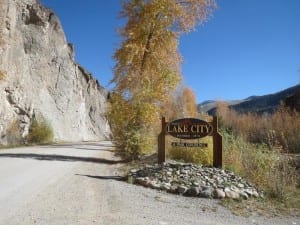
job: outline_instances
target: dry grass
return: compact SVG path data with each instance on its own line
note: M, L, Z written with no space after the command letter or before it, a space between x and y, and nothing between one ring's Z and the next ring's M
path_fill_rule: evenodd
M272 202L277 205L284 207L288 210L293 208L300 209L300 193L298 185L299 175L296 170L295 166L289 157L284 153L289 152L294 152L299 153L300 138L299 134L300 126L300 114L281 107L278 111L271 115L239 114L223 106L217 110L221 119L222 133L224 144L224 163L225 167L239 174L258 186L265 191L267 198L267 202Z
M15 119L17 120L12 121L9 126L8 125L6 136L7 134L7 139L8 145L12 146L19 145L23 143L23 139L20 130L20 124L19 120Z
M6 75L6 73L5 72L0 70L0 81L5 79Z
M273 114L267 115L260 115L252 113L244 114L240 114L230 109L224 104L218 104L218 114L221 119L221 123L223 127L230 131L233 135L242 137L246 141L250 142L250 143L267 144L270 149L278 149L284 152L293 153L300 153L300 113L291 110L282 106Z
M300 209L296 207L292 207L291 205L285 205L287 204L281 202L275 201L272 199L257 199L251 198L253 199L243 200L241 199L237 200L229 199L225 199L221 201L221 205L222 205L230 209L233 214L239 216L249 217L253 215L262 215L267 217L284 216L290 216L299 217L300 215ZM298 194L294 195L295 196L299 196L299 192ZM299 197L298 200L299 202Z
M52 141L53 137L53 132L52 128L49 123L45 122L41 122L33 121L29 130L29 134L28 135L27 140L29 144L42 144L49 143Z

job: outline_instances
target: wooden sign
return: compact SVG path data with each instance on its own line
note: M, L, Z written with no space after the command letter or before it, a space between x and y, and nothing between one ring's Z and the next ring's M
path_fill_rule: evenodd
M165 136L169 134L170 135L176 138L183 139L197 139L202 138L206 136L213 136L213 167L222 167L222 136L218 132L218 120L215 115L212 122L207 122L199 119L193 118L184 118L176 120L169 122L169 123L165 121L165 117L162 118L162 130L158 138L158 164L165 162ZM181 147L179 142L173 142L171 145ZM200 145L201 144L205 144L199 142L199 147L205 147ZM190 146L182 146L185 147L192 147ZM193 144L192 142L188 144Z
M213 129L212 125L205 121L199 119L193 118L182 118L184 119L179 119L166 124L166 133L167 133L174 137L181 139L195 139L202 138L211 134L213 130Z

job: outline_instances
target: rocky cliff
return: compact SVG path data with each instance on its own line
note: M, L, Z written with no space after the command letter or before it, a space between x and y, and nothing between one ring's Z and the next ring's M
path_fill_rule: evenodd
M11 141L8 133L14 128L20 133L21 139L26 137L33 119L47 121L53 128L55 141L93 141L108 138L110 131L105 115L107 92L88 72L74 61L73 45L67 43L66 38L58 17L49 9L42 6L38 0L0 0L0 144L9 144Z

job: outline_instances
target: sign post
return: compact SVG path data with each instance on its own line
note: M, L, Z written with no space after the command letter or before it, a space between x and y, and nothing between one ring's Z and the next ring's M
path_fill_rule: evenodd
M163 164L161 163L165 162L166 155L165 154L165 142L166 128L166 124L165 117L162 117L161 124L162 127L161 132L158 137L158 164Z
M218 118L215 116L214 115L212 123L213 127L213 131L212 135L213 139L213 165L214 167L218 167L222 168L222 154L223 150L222 137L220 133L218 131Z
M158 163L161 164L165 161L165 136L168 134L176 138L183 139L197 139L202 138L206 136L212 136L213 140L213 167L222 167L222 137L218 131L218 120L215 115L212 122L206 122L206 121L194 118L184 118L176 120L170 122L166 122L165 117L162 117L161 124L162 128L161 132L158 137ZM194 147L202 147L206 144L196 143L197 144L189 143L181 143L173 142L172 144L173 146Z

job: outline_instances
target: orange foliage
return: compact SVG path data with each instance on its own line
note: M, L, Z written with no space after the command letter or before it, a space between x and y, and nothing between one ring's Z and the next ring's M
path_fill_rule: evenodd
M215 0L187 0L183 1L165 0L132 0L130 1L123 1L123 9L120 15L128 20L125 27L119 31L122 41L120 48L114 53L114 58L116 62L112 81L115 85L109 116L115 137L121 145L134 149L134 154L145 148L144 142L150 143L145 138L155 135L150 133L159 123L159 117L166 111L165 104L174 105L170 101L172 95L181 80L181 70L180 72L181 58L178 49L179 42L178 41L180 34L191 31L195 25L205 22L215 7ZM192 93L188 93L189 97L187 103L194 101ZM193 110L191 104L186 108L189 112Z
M275 148L282 151L289 152L300 152L300 113L293 111L288 108L281 106L276 112L272 114L268 114L260 115L253 113L244 114L240 114L233 110L229 108L226 104L222 103L218 103L217 110L217 114L221 119L221 123L223 127L232 132L235 136L239 136L252 143L262 143L266 144L271 148Z

